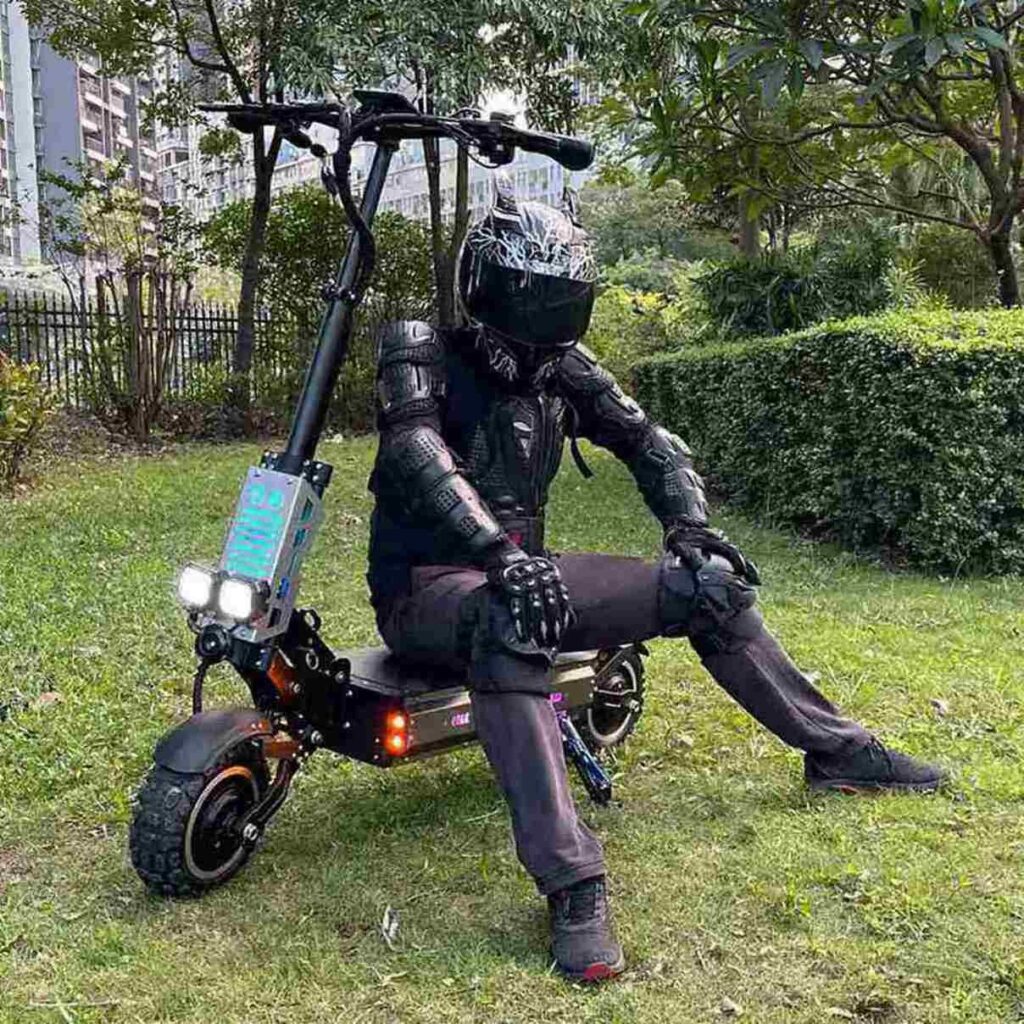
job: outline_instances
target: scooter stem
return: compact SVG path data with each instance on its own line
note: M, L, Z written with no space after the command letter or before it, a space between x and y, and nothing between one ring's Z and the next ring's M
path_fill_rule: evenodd
M316 347L293 418L287 446L278 458L275 468L280 472L300 476L305 464L313 459L340 371L347 355L353 328L354 313L358 300L352 290L357 278L362 256L359 235L353 230L350 234L345 254L332 287L327 308L321 321ZM363 193L360 210L363 220L371 227L383 189L391 159L398 146L383 140L378 144Z

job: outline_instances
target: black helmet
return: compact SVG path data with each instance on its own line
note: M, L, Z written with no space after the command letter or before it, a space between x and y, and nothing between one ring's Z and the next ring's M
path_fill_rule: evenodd
M458 268L458 285L461 302L468 316L508 339L534 349L570 348L585 332L590 319L598 273L592 240L578 223L571 208L563 211L542 203L530 201L517 202L506 179L498 179L495 203L489 211L471 227L463 243Z

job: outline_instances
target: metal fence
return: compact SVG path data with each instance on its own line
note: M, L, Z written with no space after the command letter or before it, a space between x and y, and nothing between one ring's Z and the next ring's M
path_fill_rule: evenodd
M95 299L87 296L75 303L50 293L0 292L0 350L17 362L38 364L42 380L60 401L70 407L85 408L88 404L88 360L106 340L116 335L117 317L108 309L99 309ZM173 395L186 395L229 370L238 322L237 312L233 308L212 304L195 304L184 308L175 321L167 391ZM264 386L288 373L295 362L284 357L296 339L296 324L262 314L257 317L253 362L255 386ZM112 364L119 377L127 371L114 360Z

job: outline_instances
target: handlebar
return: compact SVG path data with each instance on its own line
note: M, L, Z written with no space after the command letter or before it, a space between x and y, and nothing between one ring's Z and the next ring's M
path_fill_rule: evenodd
M511 162L514 147L552 158L569 170L583 170L593 162L594 146L585 140L519 128L505 115L492 115L489 119L445 117L421 114L402 95L364 91L356 94L363 104L351 115L350 137L392 143L404 139L448 137L463 145L472 144L483 154L499 164ZM251 134L266 126L280 127L289 141L301 148L318 148L301 129L315 122L335 129L348 114L347 109L336 103L306 104L210 104L201 106L203 110L228 114L228 122L237 130Z
M571 137L519 129L512 126L507 126L505 133L512 143L521 149L550 157L567 169L577 171L583 170L590 166L594 158L594 145L586 140Z

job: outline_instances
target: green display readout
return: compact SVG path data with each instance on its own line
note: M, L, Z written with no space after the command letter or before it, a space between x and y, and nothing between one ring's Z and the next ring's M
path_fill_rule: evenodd
M224 559L224 567L228 573L254 579L272 579L275 557L286 522L284 511L288 500L284 490L259 480L250 480L244 488L238 512L228 538Z

